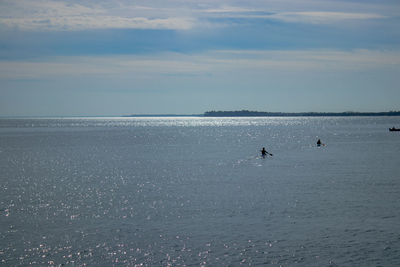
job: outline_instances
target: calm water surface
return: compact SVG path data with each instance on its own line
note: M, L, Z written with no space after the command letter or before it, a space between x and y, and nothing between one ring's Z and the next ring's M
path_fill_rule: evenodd
M330 117L326 118L84 118L0 119L0 263L7 265L109 265L186 266L212 265L331 266L400 266L400 132L388 132L389 127L400 126L400 118L393 117L343 118ZM259 158L259 151L264 146L274 157ZM319 137L326 146L317 148L315 144Z

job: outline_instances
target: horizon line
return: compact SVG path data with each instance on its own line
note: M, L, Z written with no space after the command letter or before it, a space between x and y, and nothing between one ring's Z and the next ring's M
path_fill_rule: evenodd
M206 114L214 114L216 113L221 114L225 113L236 114L231 116L223 116L226 117L236 117L241 116L246 117L243 115L237 115L241 113L248 115L251 117L257 116L264 117L275 117L284 116L288 117L293 116L339 116L343 115L348 116L400 116L400 111L379 111L375 112L363 111L362 112L358 111L329 112L308 111L306 112L279 112L261 111L239 110L231 111L227 110L223 111L223 110L214 111L208 111L198 114L188 114L158 113L154 114L150 113L135 114L123 115L0 115L0 119L13 118L83 118L81 117L96 118L112 117L116 118L119 117L123 118L132 117L214 117ZM215 117L222 117L219 115Z

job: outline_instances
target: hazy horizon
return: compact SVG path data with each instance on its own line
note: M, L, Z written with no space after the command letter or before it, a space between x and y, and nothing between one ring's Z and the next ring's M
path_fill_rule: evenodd
M6 116L0 115L0 118L53 118L69 118L67 117L76 118L86 118L84 117L93 118L100 118L113 117L118 118L141 117L202 117L205 113L210 111L206 111L201 113L195 114L188 114L180 113L182 114L163 113L165 114L159 113L151 113L129 114L123 114L111 115L107 114L91 115L56 115L12 115ZM303 114L314 113L318 114L343 113L353 113L357 115L357 114L374 113L400 112L400 111L379 111L375 112L365 111L355 111L325 112L321 112L309 111L299 112L265 111L249 111L252 112L268 113L297 114ZM214 112L239 112L244 110L231 111L225 110L218 110L213 111ZM398 115L376 115L379 116L400 116ZM335 115L326 115L330 117ZM292 116L284 116L287 117L294 117ZM252 117L258 117L256 116L249 116ZM267 116L260 116L263 117L269 117ZM309 115L304 115L307 117ZM351 114L347 116L352 116ZM275 115L271 117L276 117Z
M185 2L170 0L161 2L153 0L144 2L120 0L102 1L5 0L0 2L0 116L117 116L135 114L200 114L209 110L250 110L288 112L342 112L346 111L369 112L400 110L400 91L398 87L400 83L400 5L395 0L373 1L352 0L348 1L318 0L280 1L273 0L245 2L233 0L211 1L206 0Z

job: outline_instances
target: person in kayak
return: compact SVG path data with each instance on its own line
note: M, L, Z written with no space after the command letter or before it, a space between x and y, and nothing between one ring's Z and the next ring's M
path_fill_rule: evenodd
M268 154L272 156L273 156L273 155L265 150L265 147L263 147L261 151L262 157L264 157Z
M322 144L320 139L318 139L317 144L317 146L321 146L321 144Z

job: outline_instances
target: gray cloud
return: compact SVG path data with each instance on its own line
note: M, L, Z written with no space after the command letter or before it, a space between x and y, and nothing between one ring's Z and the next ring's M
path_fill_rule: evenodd
M400 65L400 53L395 51L358 50L349 52L330 50L325 51L317 50L291 51L264 51L223 50L191 55L172 53L159 54L152 56L117 56L109 57L105 56L91 57L55 57L40 62L0 61L0 79L4 80L11 79L41 79L51 77L107 76L111 78L138 76L153 79L158 76L171 75L220 75L224 73L235 73L252 72L256 73L268 71L294 71L298 72L311 71L347 72L389 68L398 69Z
M140 3L123 1L95 2L69 2L45 0L23 0L15 1L5 0L0 3L0 26L25 30L39 30L43 31L70 30L103 29L125 28L130 29L164 29L187 30L197 26L210 26L210 22L207 22L207 18L253 18L272 19L286 22L299 23L334 23L346 20L364 20L385 18L389 15L372 12L373 8L366 5L359 12L350 11L342 11L353 6L340 3L343 7L338 9L339 5L333 6L330 1L301 1L304 5L300 8L298 4L293 5L283 1L268 1L257 6L245 3L230 1L213 2L204 0L199 2L189 1L185 2L175 1L167 1L163 2L149 1L145 3ZM380 13L386 10L380 9Z

